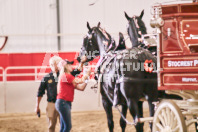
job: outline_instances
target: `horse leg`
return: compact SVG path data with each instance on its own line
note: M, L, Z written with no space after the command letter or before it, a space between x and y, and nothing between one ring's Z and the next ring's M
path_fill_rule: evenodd
M195 128L196 132L198 132L198 128L196 127L198 127L198 123L196 121L195 124Z
M138 101L138 106L140 118L143 118L143 101ZM144 126L144 123L139 123L143 126Z
M107 116L108 124L109 132L113 132L114 127L113 116L112 109L112 105L108 100L107 98L102 98L103 106L105 110Z
M139 113L141 118L143 118L143 102L141 101L139 101L138 104Z
M138 123L135 125L135 127L137 132L143 132L143 123L140 123L139 120L140 116L139 112L140 114L138 107L138 101L136 101L131 99L127 101L128 103L129 110L132 116L133 116L134 122Z
M153 101L148 100L149 109L150 117L153 117L154 115L154 107L155 107L153 103ZM149 125L152 132L152 123L153 122L149 123Z
M149 107L150 118L151 117L155 116L154 115L155 109L154 111L155 105L152 103L158 101L158 94L157 85L155 84L153 85L147 85L146 91L148 99L147 99ZM152 131L152 123L149 123L151 131Z
M125 132L126 124L126 122L121 116L120 121L120 125L122 129L122 132ZM127 105L122 105L122 113L125 118L126 118L127 110Z
M198 132L198 123L196 121L195 124L195 131ZM194 119L198 118L196 117L195 115Z
M134 87L129 89L127 88L131 85L130 84L128 85L125 83L121 83L120 88L122 94L125 98L127 102L127 105L129 109L130 113L131 114L133 118L135 123L138 123L135 126L137 132L143 132L143 124L139 122L139 118L141 117L140 114L141 113L143 114L142 110L142 106L141 102L139 105L141 106L141 112L139 111L138 100L138 99L140 96L136 91L135 93L136 88Z

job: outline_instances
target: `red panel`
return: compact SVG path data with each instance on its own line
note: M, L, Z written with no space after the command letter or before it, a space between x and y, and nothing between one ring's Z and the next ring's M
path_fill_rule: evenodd
M178 27L178 22L176 20L172 19L170 20L165 20L165 23L162 29L162 52L168 53L175 52L181 52L182 50L181 45L178 40L179 40ZM168 36L168 31L169 29L171 33L170 32L170 36Z
M33 76L18 76L16 77L7 77L7 81L34 81L35 79L35 77Z
M0 69L0 74L3 74L3 69Z
M29 66L33 65L32 59L32 55L30 54L10 54L9 57L9 65L16 66L22 66L20 65L25 66Z
M43 65L43 61L45 60L46 62L50 60L48 59L50 58L45 57L47 53L32 53L32 55L31 59L33 63L32 65L35 66L39 66ZM48 65L48 64L49 63L45 64ZM46 58L46 60L44 59Z
M163 84L166 85L187 85L189 86L193 85L197 85L198 87L198 74L192 74L194 73L190 74L186 73L181 73L179 74L165 74L163 77Z
M168 7L164 6L166 7L162 7L162 14L169 14L174 13L178 13L179 9L178 11L178 6L166 6Z
M198 22L198 18L196 19L183 19L181 22L181 30L183 31L181 31L183 35L182 35L181 39L182 38L183 43L185 43L185 45L189 47L191 52L198 52L198 28L197 26Z
M9 64L9 54L0 54L0 67L6 68Z
M18 73L22 73L20 74L25 73L34 73L36 71L33 69L10 69L6 72L8 73L17 74Z
M182 5L181 8L181 12L184 13L198 13L198 5Z
M5 54L7 53L3 54L0 54L0 66L4 68L8 67L9 66L37 66L48 65L49 63L49 59L54 55L58 55L63 58L68 58L66 59L74 60L74 58L76 54L75 52L68 52L70 53L64 52L66 53L21 53Z
M198 30L197 26L198 20L198 3L184 3L186 4L162 5L162 17L165 23L162 28L162 32L160 40L161 41L160 45L161 47L160 52L161 72L160 70L161 76L160 75L161 82L161 86L157 89L164 90L177 90L181 89L190 90L198 90L198 34Z
M175 15L173 14L186 13L190 14L197 13L198 13L198 3L194 3L196 2L192 3L188 3L180 4L166 5L162 5L162 14L164 15L168 14L172 14L173 17Z
M3 81L3 69L0 69L0 81Z
M193 69L198 69L198 58L196 57L177 57L179 56L170 58L172 57L167 57L162 60L162 65L163 69L176 69L174 70L182 69L182 70L186 69L190 70L191 69L195 70Z
M55 55L59 56L64 59L73 60L75 61L74 65L78 65L78 63L76 59L78 55L78 52L61 52L59 53L11 53L5 54L7 53L0 54L0 67L3 67L5 70L7 67L18 66L49 66L49 58ZM18 76L16 77L7 77L7 80L10 81L16 81L31 80L35 80L35 77L33 76ZM8 70L7 73L12 74L19 74L34 73L34 69L16 69L14 70ZM37 73L40 74L37 76L37 80L38 80L42 79L43 75L44 74L49 72L52 71L48 68L49 69L38 69ZM99 58L98 58L89 63L91 64L89 65L95 65L97 62ZM0 77L0 81L2 81L3 80L1 76ZM2 74L2 72L0 69L0 74Z

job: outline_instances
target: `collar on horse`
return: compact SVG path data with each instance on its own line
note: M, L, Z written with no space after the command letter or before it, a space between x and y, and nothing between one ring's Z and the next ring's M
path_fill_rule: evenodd
M104 56L102 61L101 62L101 66L100 73L103 74L105 70L110 70L107 68L110 64L111 66L112 59L113 61L116 56L116 54L106 54L108 55Z

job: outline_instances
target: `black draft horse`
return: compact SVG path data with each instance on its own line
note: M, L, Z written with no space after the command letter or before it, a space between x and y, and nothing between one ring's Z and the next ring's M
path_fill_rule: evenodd
M99 60L98 65L101 65L103 58L107 55L107 52L113 52L118 50L122 50L126 48L125 46L125 42L124 37L122 33L119 33L119 44L116 46L115 42L108 33L101 28L100 29L100 24L99 22L97 27L90 28L89 23L87 23L87 26L89 30L87 35L84 37L83 41L83 45L80 52L78 57L77 58L77 59L80 63L80 60L81 56L86 55L87 57L87 62L92 61L95 57L100 56L101 59ZM114 126L112 108L112 102L114 93L114 89L116 86L116 81L115 83L116 78L114 77L115 73L115 67L113 66L109 66L114 62L112 61L108 63L110 64L107 69L113 68L109 71L108 72L108 77L103 77L102 81L103 80L107 79L108 80L112 80L107 83L106 81L99 82L101 87L102 102L107 116L109 131L113 132ZM125 100L123 96L121 97L122 107L122 113L125 118L126 118L127 110L127 105ZM125 120L122 118L120 118L120 125L122 129L122 132L125 132L126 124ZM102 88L105 87L105 90ZM105 72L107 72L106 68Z
M125 11L125 16L129 23L128 22L127 30L129 37L132 43L133 48L134 47L137 47L142 44L143 44L141 39L142 35L147 34L147 30L145 25L143 21L142 22L142 18L144 14L144 10L143 10L140 15L141 16L133 16L132 18L128 16L126 12Z
M144 14L144 10L143 9L140 15L141 16L137 16L129 17L125 11L125 16L129 23L128 24L127 31L133 47L141 46L147 49L154 55L158 54L157 53L156 50L156 46L149 46L154 44L150 43L148 45L149 40L151 41L153 40L149 37L144 37L143 39L143 35L147 34L147 30L145 24L142 20L142 18ZM147 44L143 43L147 41Z
M157 55L156 50L157 50L155 46L153 47L145 47L145 46L142 39L142 35L147 34L147 30L143 21L142 22L142 18L144 14L144 10L143 10L140 15L141 16L137 16L129 17L125 11L125 16L128 21L128 25L127 29L128 35L130 39L133 46L134 47L142 46L143 47L147 48L153 55ZM165 90L158 90L158 100L165 99L171 99L178 100L182 100L182 97L181 97L177 95L170 94L166 94ZM139 102L139 109L142 110L143 110L142 106L142 102ZM198 127L197 121L195 124L195 128L196 132L198 132L198 130L197 125ZM157 81L157 78L156 79Z
M156 58L148 51L141 48L134 48L127 50L122 51L124 52L118 53L112 53L112 55L107 54L108 48L103 42L109 40L105 37L106 35L101 31L100 24L96 27L91 28L87 22L88 33L84 40L83 46L80 53L79 58L84 54L89 53L88 57L88 61L92 60L95 55L100 55L101 58L110 58L112 59L107 59L108 62L103 69L102 74L102 81L99 82L101 87L101 91L103 106L105 110L107 115L109 131L112 132L114 127L112 109L112 104L113 94L115 87L119 87L121 94L121 99L125 101L121 101L122 109L122 113L125 118L126 116L128 106L130 112L133 117L135 123L136 123L135 127L138 132L143 132L143 123L139 123L139 119L143 116L142 107L139 107L139 101L143 96L148 100L150 112L150 116L154 116L154 106L151 102L157 101L157 85L156 74L146 72L144 69L144 62L148 59L153 61L154 65L156 65ZM126 127L126 123L124 119L120 118L120 124L123 132L124 132Z
M144 10L143 9L140 15L141 16L137 16L129 17L125 11L125 16L128 21L127 32L133 46L134 47L142 46L143 47L147 49L154 55L153 53L156 52L156 47L145 47L144 45L144 41L142 39L142 35L143 35L147 34L147 30L145 24L142 19L142 18L144 14ZM182 98L181 97L176 95L166 94L164 90L159 90L158 93L158 98L161 99L171 99L182 100ZM157 81L157 78L156 79Z

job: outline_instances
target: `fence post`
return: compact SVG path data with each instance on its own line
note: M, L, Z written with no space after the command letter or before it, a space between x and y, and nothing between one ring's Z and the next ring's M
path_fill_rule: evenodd
M2 96L3 100L2 104L3 102L3 108L4 106L3 111L5 114L6 112L6 84L5 71L3 67L0 67L0 70L2 70L2 74L0 74L0 75L2 78L2 91L3 95Z
M4 113L6 113L7 108L6 110L7 105L6 102L7 102L6 99L7 95L6 97L6 81L7 83L6 79L7 81L6 77L7 67L4 71L3 69L3 80L4 94Z

